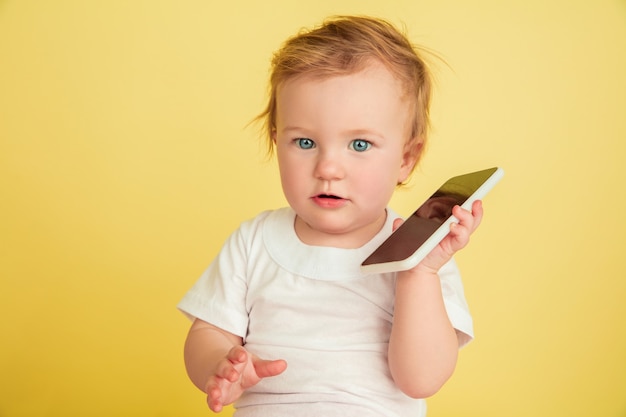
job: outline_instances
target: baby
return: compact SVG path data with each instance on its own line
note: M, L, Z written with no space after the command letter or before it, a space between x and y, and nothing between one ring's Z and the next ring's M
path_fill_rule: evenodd
M452 213L460 220L452 225L449 235L414 269L396 273L363 275L360 264L403 220L387 206L396 187L407 180L421 157L427 136L431 84L426 64L403 34L386 21L367 17L342 16L327 20L322 26L291 37L273 57L269 105L259 117L266 122L269 148L277 155L282 188L290 207L264 212L241 225L226 241L221 251L178 306L193 320L185 346L185 363L192 382L206 394L209 408L216 412L234 402L237 417L279 416L425 416L425 398L435 394L454 372L459 348L473 338L472 322L453 254L465 246L482 219L482 204L478 200L469 212L456 205Z

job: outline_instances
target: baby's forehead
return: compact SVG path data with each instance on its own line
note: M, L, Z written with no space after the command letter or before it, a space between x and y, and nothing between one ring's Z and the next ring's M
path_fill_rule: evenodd
M403 79L387 65L376 59L369 59L357 66L353 66L349 68L332 68L334 67L312 69L298 73L288 74L284 74L283 79L277 80L276 87L276 92L281 90L290 85L304 83L323 83L336 78L343 78L361 74L370 75L375 75L367 79L371 82L389 83L390 78L399 89L401 96L409 95L407 86Z
M382 80L375 77L367 78L366 83L359 81L352 83L348 77L357 73L324 76L314 75L301 75L293 77L278 85L274 93L273 106L274 111L271 117L272 123L276 123L277 111L284 111L304 103L321 105L325 102L338 100L345 101L346 94L350 97L361 97L360 91L375 91L381 102L388 102L389 98L404 107L410 109L407 115L408 119L413 119L416 103L415 95L410 94L401 81L396 78ZM366 95L367 100L371 100L372 95ZM339 90L332 87L339 86ZM353 107L350 103L347 107ZM342 78L349 81L344 82ZM349 86L347 91L345 85Z

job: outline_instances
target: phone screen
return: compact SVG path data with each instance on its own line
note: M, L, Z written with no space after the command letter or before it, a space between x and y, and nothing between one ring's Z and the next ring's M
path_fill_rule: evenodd
M363 262L362 266L402 261L412 256L452 215L452 210L455 205L463 205L499 168L492 168L485 170L471 173L451 178L447 181L433 194L385 241Z

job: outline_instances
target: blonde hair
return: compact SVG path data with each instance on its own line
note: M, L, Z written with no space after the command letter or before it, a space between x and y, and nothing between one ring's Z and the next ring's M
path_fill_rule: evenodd
M274 150L273 134L275 130L276 116L276 99L278 87L287 80L302 76L321 78L354 73L363 69L373 60L379 61L400 81L413 111L413 118L409 140L407 145L417 162L427 138L429 123L429 110L431 90L431 77L427 65L405 35L388 22L377 18L358 16L337 16L328 19L320 26L311 30L304 30L287 40L274 55L271 64L269 100L265 109L255 120L264 122L268 143L268 154L272 154Z

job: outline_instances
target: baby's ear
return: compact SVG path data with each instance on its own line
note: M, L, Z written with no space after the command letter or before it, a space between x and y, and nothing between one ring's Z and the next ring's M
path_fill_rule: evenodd
M407 180L420 158L423 150L424 143L422 139L418 137L410 139L405 145L403 153L402 162L400 173L400 177L398 180L398 184L402 183Z

